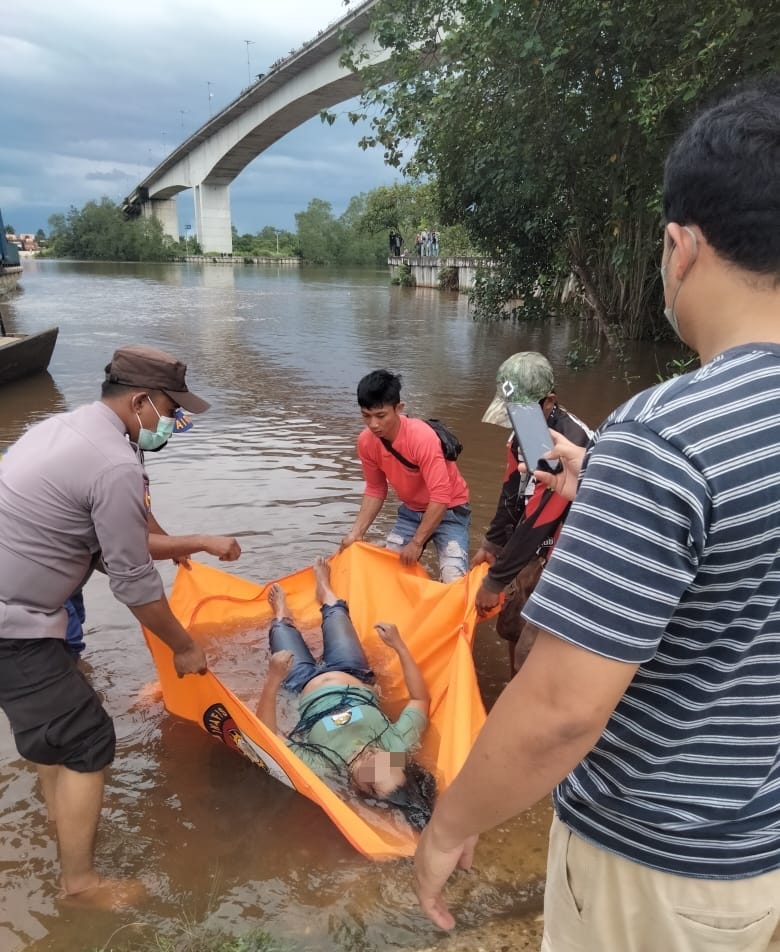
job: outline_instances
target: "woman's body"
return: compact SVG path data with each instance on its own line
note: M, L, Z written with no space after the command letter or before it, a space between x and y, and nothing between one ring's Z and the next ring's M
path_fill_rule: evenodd
M268 674L257 708L258 717L276 732L276 698L281 685L299 695L299 721L287 740L289 747L320 776L342 775L359 793L390 802L405 811L410 822L422 827L430 812L434 784L433 778L407 759L408 751L417 745L427 725L430 699L422 674L394 624L378 623L374 626L381 639L398 654L410 699L396 722L391 722L382 711L373 685L374 676L349 617L346 604L337 598L330 586L328 566L324 559L317 559L314 570L323 617L323 659L318 665L289 616L284 592L279 585L272 586L268 599L277 614L268 634L272 653Z

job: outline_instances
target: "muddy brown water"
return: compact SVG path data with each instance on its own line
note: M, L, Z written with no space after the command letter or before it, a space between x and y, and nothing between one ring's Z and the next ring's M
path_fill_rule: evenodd
M464 442L461 468L470 485L473 509L472 552L492 515L503 471L505 430L479 422L493 395L495 368L517 350L541 350L554 364L560 400L595 426L615 405L653 381L672 355L643 345L621 362L610 357L579 372L567 370L566 355L576 343L578 330L562 322L541 325L473 324L464 295L389 287L387 273L215 265L107 265L26 260L22 292L0 305L8 333L33 332L57 323L61 332L48 374L0 389L0 453L36 420L98 397L103 367L117 345L142 341L187 356L191 386L212 402L212 410L161 453L147 456L154 512L167 531L238 534L243 557L228 570L260 582L288 573L333 550L357 511L362 484L353 446L361 425L354 397L356 381L369 370L385 365L404 374L404 397L410 414L443 417ZM54 952L121 947L160 930L174 936L196 924L237 934L261 927L300 948L326 950L538 948L549 803L543 804L482 838L473 872L456 876L448 892L460 922L455 936L443 937L415 911L410 862L375 864L358 855L321 811L200 731L168 714L151 688L156 674L137 625L127 610L113 600L103 577L87 585L87 668L117 726L118 750L107 784L98 851L100 867L109 875L141 877L152 896L143 908L121 913L84 913L56 902L57 857L32 769L17 756L5 717L0 718L0 951ZM474 656L485 701L489 707L507 680L506 649L489 622L477 629ZM231 664L241 662L244 682L251 660L240 644L232 657L211 660L229 684ZM375 525L376 542L393 520L389 503ZM174 568L165 563L160 569L169 584Z

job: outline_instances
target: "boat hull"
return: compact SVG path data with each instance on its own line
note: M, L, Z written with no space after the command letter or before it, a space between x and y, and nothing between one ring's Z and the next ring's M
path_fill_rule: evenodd
M8 337L0 337L0 385L8 383L47 370L58 335L58 327L54 327L32 335L16 335Z

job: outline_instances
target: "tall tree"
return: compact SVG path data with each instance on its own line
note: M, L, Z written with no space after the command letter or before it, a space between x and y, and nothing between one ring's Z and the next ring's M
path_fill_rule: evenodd
M508 301L524 301L507 312L519 319L561 310L560 289L571 274L579 292L568 304L593 317L606 339L648 337L663 333L657 265L660 233L659 189L665 153L688 113L700 103L741 80L777 68L780 7L748 0L695 0L676 6L653 0L407 0L386 0L378 6L373 29L380 45L391 51L390 66L367 66L368 55L353 46L345 60L363 72L367 90L353 120L370 115L374 130L360 144L384 148L386 161L410 175L435 175L441 222L464 224L473 243L500 264L497 270L482 277L477 288L477 311L495 317Z
M100 202L90 201L80 209L72 206L66 215L56 214L49 217L50 235L46 253L53 257L80 258L91 260L136 261L169 260L173 255L172 240L164 235L160 222L153 218L136 218L128 220L123 217L120 207L105 196Z
M295 213L298 246L301 256L310 263L321 264L331 263L337 260L343 237L339 224L333 215L331 203L314 197L304 211Z

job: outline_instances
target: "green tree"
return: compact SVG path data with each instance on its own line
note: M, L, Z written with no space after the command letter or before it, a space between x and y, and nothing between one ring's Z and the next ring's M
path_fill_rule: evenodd
M163 233L162 226L157 219L140 217L125 219L118 205L104 197L100 202L90 201L80 209L72 206L66 215L52 215L49 219L50 233L47 254L54 257L79 258L90 260L135 261L154 261L169 260L173 257L175 242Z
M232 229L232 246L233 254L257 257L289 257L295 255L296 237L292 232L269 225L265 225L257 234L246 233L240 236L234 225Z
M344 228L334 217L331 204L321 199L316 198L311 200L306 210L295 214L297 230L297 245L300 254L306 261L317 264L328 264L337 261L340 256L340 247L343 243L344 235Z
M441 224L463 226L472 245L498 262L498 269L481 275L476 290L477 313L487 317L510 314L519 319L562 311L561 289L572 274L577 288L567 307L594 319L606 340L655 336L664 332L657 267L660 244L659 190L664 157L673 138L696 106L745 79L777 68L780 7L751 0L695 0L678 7L655 0L388 0L377 6L373 30L380 45L391 51L390 66L368 67L365 52L353 47L345 60L362 71L366 87L362 112L351 115L354 122L370 113L373 131L360 144L384 148L386 161L413 177L434 176ZM522 299L522 306L504 310L505 303Z
M9 235L12 234L16 234L15 230L13 226L9 224L5 224L5 234Z

